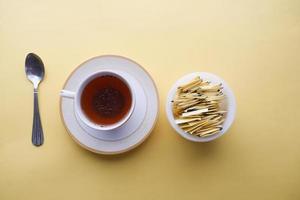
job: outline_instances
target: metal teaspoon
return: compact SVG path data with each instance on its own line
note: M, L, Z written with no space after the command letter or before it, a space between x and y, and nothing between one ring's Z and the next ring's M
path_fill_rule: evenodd
M29 53L26 57L25 64L25 70L27 78L33 83L34 89L34 113L33 117L32 138L32 143L36 146L40 146L43 144L44 140L42 125L41 123L39 110L38 99L38 89L39 83L43 80L45 72L44 67L44 65L40 57L33 53Z

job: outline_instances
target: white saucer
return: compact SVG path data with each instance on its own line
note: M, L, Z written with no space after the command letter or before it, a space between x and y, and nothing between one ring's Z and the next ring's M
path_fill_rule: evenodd
M196 72L185 75L181 78L174 84L169 92L167 99L166 106L166 111L169 122L175 131L180 135L186 139L195 142L206 142L211 141L225 134L232 124L234 120L236 111L236 103L234 95L232 91L228 85L224 80L217 76L213 74L205 72ZM221 109L222 108L228 111L225 116L225 120L223 124L223 129L219 133L206 137L200 137L187 133L180 128L175 122L175 121L172 109L172 101L175 95L176 91L179 86L188 82L197 76L201 76L200 77L205 80L214 83L222 83L223 91L226 98L220 105Z
M105 154L119 154L130 150L142 143L150 134L157 120L159 106L158 95L155 84L149 74L137 63L125 57L110 55L105 55L92 58L83 63L73 71L67 80L62 90L75 91L79 87L79 83L86 77L98 71L112 69L125 72L133 80L135 87L132 89L136 96L136 105L132 115L126 123L117 129L110 131L104 131L88 132L82 124L80 124L76 118L74 111L74 100L66 97L61 97L60 102L61 116L65 126L72 138L80 145L84 148L96 153Z

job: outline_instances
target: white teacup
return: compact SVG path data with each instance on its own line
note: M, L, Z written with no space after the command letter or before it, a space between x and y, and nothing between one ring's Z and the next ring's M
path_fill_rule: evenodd
M111 70L106 70L104 71L99 71L87 77L78 85L80 85L77 90L78 91L73 91L63 90L60 92L60 96L69 98L74 99L74 107L75 115L81 126L89 131L106 131L113 130L121 126L129 119L133 112L135 105L135 95L132 88L134 87L133 83L132 82L132 77L125 72L121 71ZM96 78L103 76L109 76L107 75L115 77L122 81L125 85L126 84L131 94L131 105L128 111L124 117L115 123L111 124L98 124L92 121L87 117L82 108L81 103L81 98L83 91L87 85L89 83Z

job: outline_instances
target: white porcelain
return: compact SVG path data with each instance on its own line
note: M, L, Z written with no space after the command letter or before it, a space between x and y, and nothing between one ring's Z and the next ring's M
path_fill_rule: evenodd
M228 85L224 80L217 76L213 74L205 72L195 72L186 75L179 79L172 87L168 94L166 105L166 111L169 122L176 132L183 137L188 140L195 142L206 142L211 141L221 136L226 133L232 124L234 120L236 111L236 103L234 95L232 91ZM206 137L200 137L189 134L182 130L175 122L174 116L172 110L172 102L171 102L174 98L176 91L179 86L192 80L192 79L199 75L203 79L209 81L213 83L222 83L223 91L225 96L225 100L220 104L221 108L227 110L227 112L225 116L225 120L223 124L223 129L217 134Z
M136 83L135 84L134 78L127 73L123 71L117 70L100 70L91 75L86 77L80 84L76 91L61 90L60 96L67 97L73 99L74 99L74 106L76 116L78 120L87 130L93 132L99 130L112 130L117 128L123 125L129 118L131 116L134 109L136 95L135 97L135 92L133 92L133 88ZM119 121L113 124L108 125L104 125L96 124L89 120L87 116L84 113L84 112L81 107L80 101L83 90L89 82L98 77L105 76L110 75L118 78L124 82L128 87L131 93L132 101L131 106L127 114Z
M125 152L135 147L143 142L150 134L156 122L158 114L158 95L156 87L153 81L147 72L137 63L129 59L119 56L108 55L93 58L80 65L70 76L66 82L63 89L63 94L60 105L62 119L69 133L74 140L83 147L91 151L102 154L116 154ZM73 98L77 90L78 93L83 82L89 77L101 71L111 71L116 72L124 78L130 86L132 94L135 96L135 103L133 107L132 113L126 122L122 125L110 130L91 129L83 121L79 119L75 111L75 102Z

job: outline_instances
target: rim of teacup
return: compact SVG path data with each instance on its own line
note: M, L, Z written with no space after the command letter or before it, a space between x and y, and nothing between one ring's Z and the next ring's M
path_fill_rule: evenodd
M92 74L85 78L81 83L75 96L75 113L77 117L80 120L86 125L91 128L95 130L112 130L117 128L121 126L126 123L132 114L135 106L135 95L132 89L133 85L130 84L130 80L127 80L124 76L125 73L121 71L113 70L101 70L103 71L98 71ZM97 124L91 121L86 115L83 110L81 106L81 96L84 89L88 83L98 77L104 76L106 75L110 75L116 77L124 82L127 86L130 92L132 101L131 102L131 106L129 110L123 118L119 121L115 123L107 125L101 124ZM121 75L119 74L123 74L123 76Z

